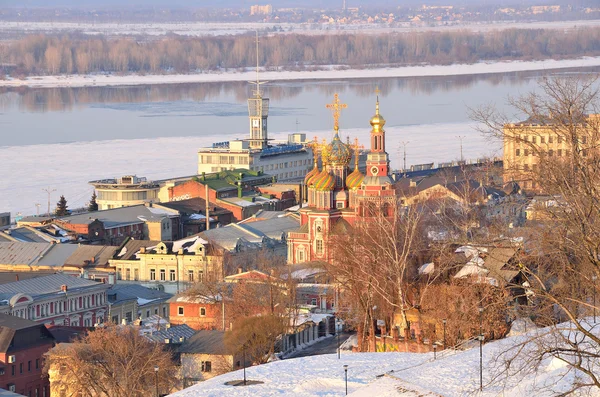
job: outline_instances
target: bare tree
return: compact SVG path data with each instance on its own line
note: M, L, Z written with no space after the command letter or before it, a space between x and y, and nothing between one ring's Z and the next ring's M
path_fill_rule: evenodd
M549 326L544 332L534 333L517 346L512 346L501 355L497 378L520 370L525 373L537 370L551 359L559 360L575 375L571 390L591 386L600 388L599 362L600 358L600 339L595 314L596 281L600 272L600 118L595 115L598 111L598 85L594 79L562 78L541 80L537 91L510 101L519 116L525 118L526 122L516 124L490 107L473 111L473 117L483 125L482 130L491 136L502 139L506 150L514 150L516 154L514 164L505 164L507 175L525 183L530 182L533 190L547 194L548 198L535 208L536 220L515 233L524 240L519 270L524 274L523 290L528 304L519 308L541 325Z
M61 395L72 395L118 397L141 397L154 395L156 388L167 394L178 388L178 371L169 352L165 351L161 345L150 341L140 334L135 327L108 326L89 333L81 339L69 344L61 344L48 353L44 371L50 375L52 386L52 394ZM155 371L155 367L158 367L158 377Z

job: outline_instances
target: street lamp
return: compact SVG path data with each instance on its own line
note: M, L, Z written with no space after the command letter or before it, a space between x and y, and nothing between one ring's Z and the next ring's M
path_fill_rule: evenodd
M159 367L157 366L154 367L155 377L155 382L156 392L156 396L159 397L158 380L158 375Z
M435 343L433 344L434 360L436 360L436 356L437 344Z
M243 348L243 374L244 378L243 383L245 387L247 385L246 370L246 358L245 351L246 353L246 348L245 343L242 348Z
M340 359L340 331L337 325L337 321L334 322L335 325L337 337L337 347L338 359Z
M594 325L596 322L596 283L597 277L596 275L592 275L593 285L593 319Z
M444 319L442 320L443 324L443 345L444 351L446 348L446 329L447 319Z
M482 319L483 313L484 308L480 305L479 309L480 327L479 340L479 344L480 350L479 348L480 368L480 391L482 391L483 387L483 377L482 373L483 369L482 366L483 362L482 357L482 346L484 337L483 334L482 326L483 318Z
M345 373L345 393L347 396L348 392L348 375L347 377L348 371L348 365L343 365Z

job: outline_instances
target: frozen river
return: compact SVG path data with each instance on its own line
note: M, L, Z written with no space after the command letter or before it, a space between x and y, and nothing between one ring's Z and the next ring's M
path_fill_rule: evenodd
M53 205L63 193L72 208L83 206L93 192L87 181L132 173L154 179L194 174L197 148L218 141L246 137L248 128L246 98L250 91L246 83L206 83L121 87L49 88L0 88L0 157L4 169L0 176L0 212L35 214L35 203L46 203L48 197L42 188L57 189L52 198ZM518 72L504 74L427 77L315 81L273 82L264 88L271 101L269 131L276 138L285 138L286 134L297 131L325 138L331 137L332 118L325 106L336 92L348 107L341 117L341 133L368 143L370 117L374 114L375 90L379 86L382 115L387 119L388 147L394 168L401 167L399 152L403 142L407 142L407 165L458 159L460 152L459 136L464 136L463 147L465 159L501 155L501 144L482 136L473 129L468 110L492 102L501 111L511 114L507 101L509 95L515 96L535 89L537 80L549 72ZM554 73L598 73L596 67Z

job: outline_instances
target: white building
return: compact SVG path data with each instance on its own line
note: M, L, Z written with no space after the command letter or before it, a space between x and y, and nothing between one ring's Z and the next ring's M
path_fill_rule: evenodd
M290 134L287 142L277 143L269 143L267 123L269 108L269 99L263 97L260 91L261 82L257 78L254 96L248 99L249 123L250 134L248 140L236 140L224 142L218 142L207 148L201 148L198 153L198 174L211 173L240 168L245 168L255 171L260 171L277 177L279 181L293 180L304 177L313 166L313 158L312 151L307 145L305 134Z
M142 204L149 202L157 201L160 184L155 182L149 181L144 177L138 177L134 175L128 175L120 178L107 179L88 182L95 187L97 195L96 201L98 205L98 210L105 210L109 209Z

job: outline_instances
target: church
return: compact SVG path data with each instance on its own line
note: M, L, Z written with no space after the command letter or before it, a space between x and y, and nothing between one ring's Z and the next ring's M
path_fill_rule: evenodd
M326 106L333 111L334 124L333 139L329 142L319 143L315 140L312 144L314 156L314 167L304 178L306 205L300 210L301 226L297 231L288 232L288 262L292 264L313 261L331 261L331 255L328 249L328 236L345 233L355 222L368 217L377 210L388 216L394 215L396 196L389 168L389 157L385 147L385 120L379 110L379 97L376 102L375 115L371 118L370 147L366 163L366 175L359 170L357 161L360 148L356 139L354 146L340 138L339 123L340 113L347 105L340 103L337 93L332 104ZM354 157L353 169L350 173L350 164ZM319 170L319 157L321 165Z

